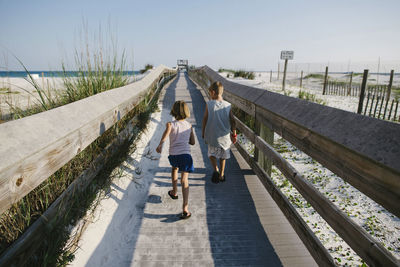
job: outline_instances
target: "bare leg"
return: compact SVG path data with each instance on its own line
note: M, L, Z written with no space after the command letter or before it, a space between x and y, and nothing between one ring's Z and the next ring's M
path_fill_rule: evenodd
M226 163L226 159L220 159L220 180L224 175L225 165Z
M188 176L188 172L182 172L181 175L182 195L183 193L183 212L189 213L188 208L189 187Z
M173 187L172 191L172 195L176 196L177 194L177 189L178 173L178 168L172 167L171 173L172 183L172 187Z
M216 158L213 156L211 156L209 157L214 171L218 172L219 171L218 167L218 163Z

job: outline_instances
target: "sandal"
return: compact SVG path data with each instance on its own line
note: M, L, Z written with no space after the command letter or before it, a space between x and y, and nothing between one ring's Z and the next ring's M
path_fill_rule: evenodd
M178 199L178 195L173 195L172 192L174 190L170 190L169 192L168 190L168 195L173 199Z
M180 217L180 219L187 219L191 217L191 213L183 212Z
M212 175L211 181L214 183L218 183L219 181L219 173L215 171L214 171Z
M219 177L219 182L225 182L226 180L226 178L224 174L222 177Z

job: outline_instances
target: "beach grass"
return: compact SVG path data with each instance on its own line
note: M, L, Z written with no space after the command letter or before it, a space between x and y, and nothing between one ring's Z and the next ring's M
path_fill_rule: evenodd
M312 79L310 78L317 79L324 79L325 75L324 77L324 74L314 73L312 73L307 75L302 79ZM329 76L328 77L329 79Z
M140 117L136 137L145 126L151 113L155 107L153 102L150 106L148 96L116 124L35 189L0 215L0 255L30 227L83 171L89 168L93 161L127 124L136 115ZM78 74L76 78L69 76L66 65L62 62L64 91L58 91L50 86L44 88L38 84L21 61L17 58L27 74L26 80L35 88L34 93L27 91L40 104L32 106L25 110L8 101L12 114L11 119L18 119L55 108L102 92L128 84L129 76L125 75L126 63L126 55L123 51L121 57L114 51L104 53L101 49L97 51L90 51L87 44L85 53L75 51L75 68ZM69 235L69 225L86 214L87 208L92 206L100 189L104 190L111 178L107 169L113 169L126 155L127 151L133 149L131 144L125 144L116 158L111 159L109 163L105 163L101 178L97 177L84 193L74 195L74 200L67 214L58 215L57 223L47 236L43 236L44 241L40 246L37 253L29 259L27 265L40 266L65 266L73 257L73 252L67 242ZM149 94L154 94L154 87ZM2 88L1 92L6 90Z
M220 68L218 71L219 72L227 72L232 74L234 78L235 77L241 77L247 79L253 80L255 77L255 76L254 72L250 71L240 70L236 70Z
M109 129L101 136L65 165L40 185L18 202L0 216L0 254L6 250L14 241L20 237L29 226L33 224L83 171L89 168L93 161L127 124L134 116L138 116L138 122L135 128L135 139L144 130L152 112L157 108L157 102L158 94L152 102L149 101L156 88L154 87L150 91L146 97L131 111L115 125ZM109 190L111 181L116 175L111 175L113 169L121 163L126 157L129 152L135 149L133 139L123 145L118 154L107 162L98 176L93 181L83 193L75 194L70 208L66 214L59 214L57 222L52 224L53 229L47 235L43 237L45 239L40 246L34 256L29 259L27 265L39 266L66 266L73 258L73 253L76 248L76 244L67 243L70 238L70 227L87 213L92 211L103 192Z
M299 91L298 96L298 98L313 102L318 103L316 104L326 105L326 102L322 99L317 98L316 95L305 91Z

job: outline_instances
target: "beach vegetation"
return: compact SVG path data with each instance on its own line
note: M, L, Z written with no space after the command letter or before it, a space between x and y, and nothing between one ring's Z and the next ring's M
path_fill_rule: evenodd
M219 72L227 72L232 74L234 78L235 77L241 77L247 79L253 80L255 77L255 76L254 72L250 71L240 70L236 70L220 68L218 71Z
M312 79L310 78L317 79L324 79L325 75L323 74L316 73L312 73L307 75L302 79ZM328 77L329 79L329 76Z
M104 164L100 173L87 188L84 192L75 194L70 207L65 214L58 214L56 219L48 224L48 235L43 236L43 240L34 255L28 259L27 265L38 266L66 266L73 258L73 253L77 246L76 242L79 238L70 238L70 227L86 214L91 212L98 202L99 196L110 190L110 181L116 176L113 171L126 157L127 153L135 149L133 142L145 128L151 113L157 108L156 86L154 86L142 102L135 106L135 108L65 165L57 171L36 188L0 215L0 255L28 229L50 206L66 189L71 183L93 164L93 160L114 140L119 132L123 129L133 117L138 117L138 122L135 126L133 139L123 144L117 155ZM76 78L69 75L66 64L62 63L63 75L63 83L66 89L58 91L52 87L43 88L32 77L22 62L18 60L27 73L27 81L35 88L35 92L28 92L36 99L39 104L24 110L15 105L9 104L13 113L12 119L17 119L54 108L111 89L128 84L128 79L125 74L125 68L126 56L124 52L119 57L115 50L90 50L86 44L86 51L75 51L75 65L78 74ZM79 235L79 231L75 234Z
M149 70L153 69L153 65L151 64L146 64L143 69L140 70L140 74L142 74Z
M326 105L326 102L322 99L317 98L316 95L305 91L299 91L298 98L302 99L319 104L324 105Z

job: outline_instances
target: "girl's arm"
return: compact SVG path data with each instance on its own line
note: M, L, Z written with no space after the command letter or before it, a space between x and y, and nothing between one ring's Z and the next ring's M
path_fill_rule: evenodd
M195 145L195 138L192 126L191 129L191 131L189 140L189 144L191 145Z
M166 128L163 134L159 144L156 149L157 154L162 152L162 147L164 142L165 142L171 131L171 122L169 122L166 124Z
M206 104L205 110L204 117L203 115L202 128L202 137L204 140L205 130L208 118L208 109Z
M230 138L233 144L235 144L237 141L236 124L232 110L231 108L229 115L231 128L231 133Z

